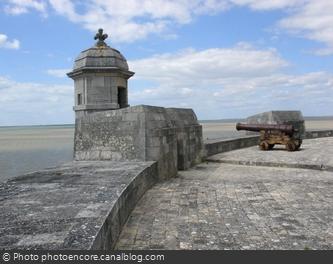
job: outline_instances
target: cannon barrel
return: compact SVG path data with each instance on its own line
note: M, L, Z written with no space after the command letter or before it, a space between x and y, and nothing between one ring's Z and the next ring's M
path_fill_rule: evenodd
M279 131L283 132L288 135L291 136L294 134L294 128L292 125L284 124L251 124L237 123L236 125L236 129L239 130L244 130L258 132L263 131L261 130L267 131L272 130Z

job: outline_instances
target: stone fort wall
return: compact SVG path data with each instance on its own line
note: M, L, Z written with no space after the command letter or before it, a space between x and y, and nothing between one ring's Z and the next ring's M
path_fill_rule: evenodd
M203 154L202 127L199 124L196 116L192 109L167 108L143 105L131 107L115 110L109 110L89 113L85 112L77 114L76 118L74 146L74 160L101 160L124 161L158 161L158 166L159 178L164 179L175 176L178 169L184 170L201 161Z

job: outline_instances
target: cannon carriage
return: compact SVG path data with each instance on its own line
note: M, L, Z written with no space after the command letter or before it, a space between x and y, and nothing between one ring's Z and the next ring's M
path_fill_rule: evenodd
M259 145L260 150L271 150L276 144L285 145L288 151L294 151L299 149L302 143L302 139L299 132L297 128L290 124L248 124L236 123L236 130L244 130L256 132L260 132Z

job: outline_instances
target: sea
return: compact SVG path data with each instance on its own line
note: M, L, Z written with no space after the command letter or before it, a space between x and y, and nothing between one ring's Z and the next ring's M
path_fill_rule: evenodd
M49 167L53 167L72 160L73 154L74 125L52 125L50 126L22 126L0 127L0 182L5 181L10 178L27 173L32 172Z
M74 124L66 124L64 125L30 126L14 126L0 127L0 183L16 176L46 168L53 167L71 161L73 156ZM206 120L200 121L203 127L203 137L205 141L228 139L243 136L245 136L245 131L235 131L235 123L243 120L239 119L224 119L222 120ZM333 129L333 117L317 117L313 118L305 118L305 122L306 128L310 130L317 129Z

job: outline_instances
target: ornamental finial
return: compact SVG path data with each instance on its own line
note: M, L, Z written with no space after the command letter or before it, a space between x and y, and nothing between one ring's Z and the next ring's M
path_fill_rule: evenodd
M97 43L96 41L96 46L99 47L106 47L107 45L104 41L107 37L108 39L108 35L107 34L103 34L103 29L102 28L98 29L98 34L97 32L94 38L96 40L98 39Z

